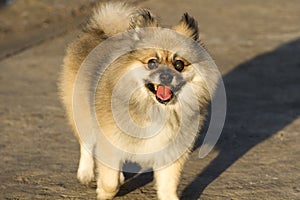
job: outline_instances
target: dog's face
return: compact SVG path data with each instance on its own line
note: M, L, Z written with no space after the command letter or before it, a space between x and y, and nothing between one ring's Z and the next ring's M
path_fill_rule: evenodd
M153 93L157 101L161 103L166 104L172 100L176 94L176 93L180 91L181 87L185 84L185 82L182 76L179 72L181 72L182 71L184 67L184 63L180 60L172 61L172 67L174 66L177 71L173 70L169 65L160 64L159 60L153 59L151 59L148 63L147 67L153 69L153 72L150 74L149 79L145 79L145 87L152 93ZM156 69L154 68L160 68L158 69L154 70Z
M208 99L210 98L207 94L207 86L203 77L196 69L195 65L199 63L192 63L183 56L181 56L180 51L170 51L152 48L147 49L140 49L130 53L131 54L125 56L120 60L118 62L122 71L115 70L115 73L122 73L117 77L128 76L130 77L121 81L122 88L120 98L125 97L124 93L129 94L133 89L131 88L137 88L131 97L132 99L131 103L135 106L148 104L149 106L155 104L163 106L170 106L178 103L180 99L185 101L183 103L190 103L192 98L200 99L204 97ZM193 48L188 50L184 51L188 53L193 52Z
M193 75L190 73L192 65L186 60L175 53L167 51L155 49L147 49L133 53L131 57L136 59L139 64L137 65L143 69L140 69L146 73L141 77L135 77L138 79L142 79L145 88L143 88L144 92L146 89L148 95L152 98L157 102L164 105L171 104L181 91L187 82L191 80Z

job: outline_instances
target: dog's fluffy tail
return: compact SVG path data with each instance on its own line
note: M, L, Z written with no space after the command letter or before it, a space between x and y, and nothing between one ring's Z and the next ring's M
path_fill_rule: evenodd
M137 8L133 6L123 2L111 2L109 3L104 3L98 4L91 17L87 26L86 27L86 31L91 32L99 33L103 33L109 37L118 33L123 32L131 28L151 26L157 26L157 22L154 16L147 9L143 9Z

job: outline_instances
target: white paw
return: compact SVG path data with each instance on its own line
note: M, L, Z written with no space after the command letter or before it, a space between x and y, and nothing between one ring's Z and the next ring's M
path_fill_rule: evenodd
M175 195L161 194L159 196L158 194L158 199L161 200L178 200L180 199L176 196L178 195L173 194Z
M94 165L93 161L84 162L83 158L82 160L81 158L78 170L77 175L78 180L83 184L87 184L91 182L94 178ZM85 161L87 161L86 159Z
M165 193L159 192L158 195L158 199L161 200L179 200L179 199L176 194L171 193L167 191L163 192Z
M86 184L90 183L93 179L94 177L94 173L92 172L89 171L91 170L78 170L77 174L77 178L82 184Z
M113 199L116 194L118 191L111 192L107 192L103 189L100 187L100 188L98 187L96 191L97 193L97 200L104 200Z

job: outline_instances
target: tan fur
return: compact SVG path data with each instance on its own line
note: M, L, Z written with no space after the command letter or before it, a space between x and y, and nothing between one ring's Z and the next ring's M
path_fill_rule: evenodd
M69 121L81 146L81 156L77 175L79 180L85 184L91 181L94 177L94 152L105 152L105 149L100 148L95 136L86 134L88 143L84 143L80 135L77 131L73 116L73 110L72 106L74 85L78 71L84 60L92 50L104 40L116 34L133 28L154 27L158 26L156 19L148 10L132 7L122 3L107 3L109 4L100 5L96 8L93 15L83 33L68 47L59 81L59 86L61 98L66 110ZM180 127L180 122L182 113L179 112L180 106L175 98L169 105L161 107L166 115L166 123L162 128L158 134L150 138L136 138L126 134L121 130L115 122L111 105L111 97L113 93L113 89L121 78L125 74L129 71L146 65L149 60L158 55L161 57L161 63L168 66L174 71L172 64L174 56L171 52L153 49L136 51L132 52L121 57L110 65L101 78L96 91L96 112L97 118L104 134L113 145L125 151L123 155L116 155L112 152L108 153L107 157L119 159L120 165L126 160L129 160L147 165L159 166L156 155L128 157L129 153L137 154L154 152L166 145L176 137ZM176 190L184 163L188 156L191 146L187 146L187 148L178 159L174 161L169 165L155 171L155 178L157 182L158 197L162 200L173 199L178 199ZM97 199L111 199L117 193L121 183L125 180L119 169L112 168L107 166L99 160L95 160L97 174ZM154 95L143 86L133 94L129 102L129 111L134 122L140 126L144 126L151 122L148 113L152 106L158 105ZM214 86L217 80L211 75L207 79L193 74L198 74L191 68L186 68L182 75L192 86L196 93L198 105L192 105L187 108L193 110L192 106L198 106L203 113L206 113L206 107L210 100L210 92L205 83L206 80ZM195 37L195 31L183 20L173 29L189 37ZM176 143L168 150L164 151L164 155L160 155L164 159L168 160L168 152L172 151L176 152ZM189 137L193 140L196 138L197 132L187 134L179 137ZM184 94L184 89L181 95L184 102L189 102L188 95ZM130 90L130 83L124 85L124 91ZM205 69L203 74L214 74L209 69ZM199 119L201 127L205 115L201 115ZM156 116L162 115L161 111L157 111ZM145 74L150 74L147 70L143 68ZM192 64L185 61L186 66ZM138 81L140 77L132 77ZM189 114L193 111L186 111ZM182 74L175 72L180 76Z
M184 35L191 36L193 35L193 31L188 28L188 26L182 23L181 23L177 25L172 28L179 33L183 34Z

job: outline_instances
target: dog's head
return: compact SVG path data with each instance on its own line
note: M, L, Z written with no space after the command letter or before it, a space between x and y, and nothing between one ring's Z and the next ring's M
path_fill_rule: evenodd
M179 23L170 29L165 29L158 27L151 14L145 11L145 16L141 15L138 21L133 22L132 26L134 31L132 36L134 45L132 51L122 56L112 64L111 76L120 78L131 71L130 77L122 81L122 88L119 92L128 94L136 85L142 86L132 94L133 104L139 103L144 105L156 103L160 105L173 105L177 103L179 98L184 100L186 103L190 103L191 95L203 103L207 103L210 99L210 94L208 90L206 82L208 77L214 78L213 72L205 64L205 59L200 51L204 50L199 43L198 39L199 37L198 26L196 20L185 13ZM114 86L119 79L115 78L110 85ZM201 74L196 68L202 67ZM192 90L188 90L186 85L189 85ZM120 94L120 98L125 95Z
M210 98L204 78L194 67L204 60L200 55L199 49L196 45L200 45L198 40L199 38L199 32L196 20L185 13L179 23L170 29L154 28L142 30L143 31L137 30L136 38L136 50L132 51L130 55L130 59L135 62L135 67L141 67L144 71L143 75L136 77L142 79L147 93L141 93L140 96L147 95L151 97L156 102L161 104L168 105L176 103L180 95L186 99L190 98L186 95L194 95L184 91L187 83L192 87L197 99L204 96L208 99ZM138 24L152 24L151 26L145 26L148 27L153 27L153 21L148 15L144 18L145 22ZM155 48L149 48L149 46L153 46ZM138 26L138 29L143 27ZM203 72L206 73L205 69Z

